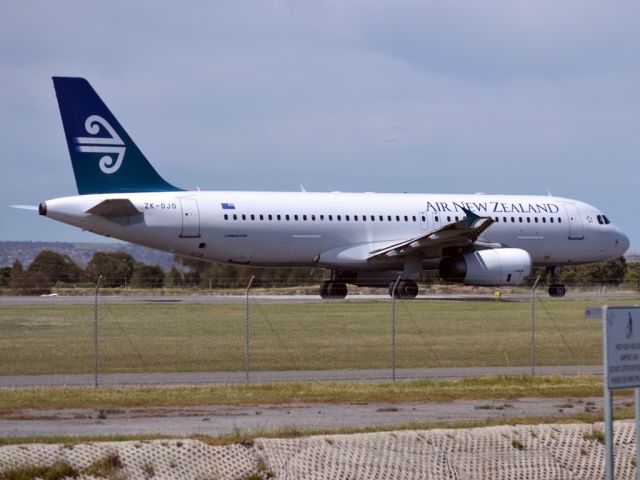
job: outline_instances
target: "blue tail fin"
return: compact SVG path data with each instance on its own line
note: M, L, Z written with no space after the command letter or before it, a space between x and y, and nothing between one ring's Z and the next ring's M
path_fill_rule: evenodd
M63 77L53 77L54 85L79 194L160 191L176 191L181 190L167 182L159 175L87 81L83 78Z

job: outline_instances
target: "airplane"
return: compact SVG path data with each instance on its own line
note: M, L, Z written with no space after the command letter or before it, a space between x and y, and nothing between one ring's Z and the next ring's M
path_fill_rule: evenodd
M180 255L215 262L266 267L308 267L329 269L331 278L320 285L321 298L345 298L348 284L389 288L390 296L407 299L417 297L419 277L423 270L437 270L442 278L469 285L490 286L516 286L524 283L534 267L545 267L552 277L548 293L554 297L565 296L566 289L559 281L561 267L608 260L620 256L629 248L629 238L596 207L574 199L551 196L467 194L421 194L313 192L207 191L183 190L167 182L156 171L86 79L73 77L52 77L79 194L40 202L38 214L88 231Z

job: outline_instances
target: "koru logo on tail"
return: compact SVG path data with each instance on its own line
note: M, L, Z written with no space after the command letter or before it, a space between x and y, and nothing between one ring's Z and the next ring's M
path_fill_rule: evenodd
M99 137L95 136L89 137L76 137L77 151L81 152L100 153L104 153L99 162L100 170L106 174L112 174L118 171L122 163L126 148L124 143L108 122L100 116L96 115L90 115L85 122L85 129L89 135L98 135L101 131L101 126L111 137Z

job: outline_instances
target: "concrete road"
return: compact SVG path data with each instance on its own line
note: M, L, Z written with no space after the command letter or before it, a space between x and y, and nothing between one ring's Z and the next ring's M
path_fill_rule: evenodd
M602 397L576 399L562 398L549 399L525 398L514 400L477 400L392 404L382 403L360 404L308 404L243 406L212 406L169 408L117 409L102 411L87 409L47 410L25 410L0 416L0 437L40 436L92 436L161 434L179 437L200 434L216 436L241 433L255 433L266 434L286 430L306 431L313 430L331 430L376 427L391 429L415 423L440 422L451 424L463 421L504 420L506 424L513 419L529 417L562 417L584 412L596 412L602 410ZM617 396L616 406L632 405L633 398Z

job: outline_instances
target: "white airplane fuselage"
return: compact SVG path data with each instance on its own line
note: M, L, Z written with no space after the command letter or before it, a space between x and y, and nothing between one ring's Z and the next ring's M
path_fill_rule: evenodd
M267 267L316 266L331 269L331 278L320 285L321 298L345 298L348 284L390 287L389 293L404 298L415 298L422 269L437 269L443 278L472 285L522 285L536 266L548 267L551 274L550 296L564 296L566 288L558 283L561 266L601 261L621 255L630 246L627 238L599 209L577 200L546 196L274 192L184 191L161 177L85 78L54 76L53 81L79 195L41 202L39 214L103 235L189 257L216 262Z
M173 192L80 195L46 201L46 216L103 235L182 255L218 262L262 266L315 266L359 270L402 269L403 259L389 259L384 263L367 261L367 255L378 248L432 231L464 218L463 207L481 216L491 217L494 222L477 241L498 248L516 248L528 251L534 266L556 266L588 263L611 259L625 252L629 244L627 237L594 207L576 200L547 196L343 193L282 192L183 191ZM124 217L104 217L86 212L104 199L129 199L140 213ZM440 258L424 258L423 268L435 268Z

